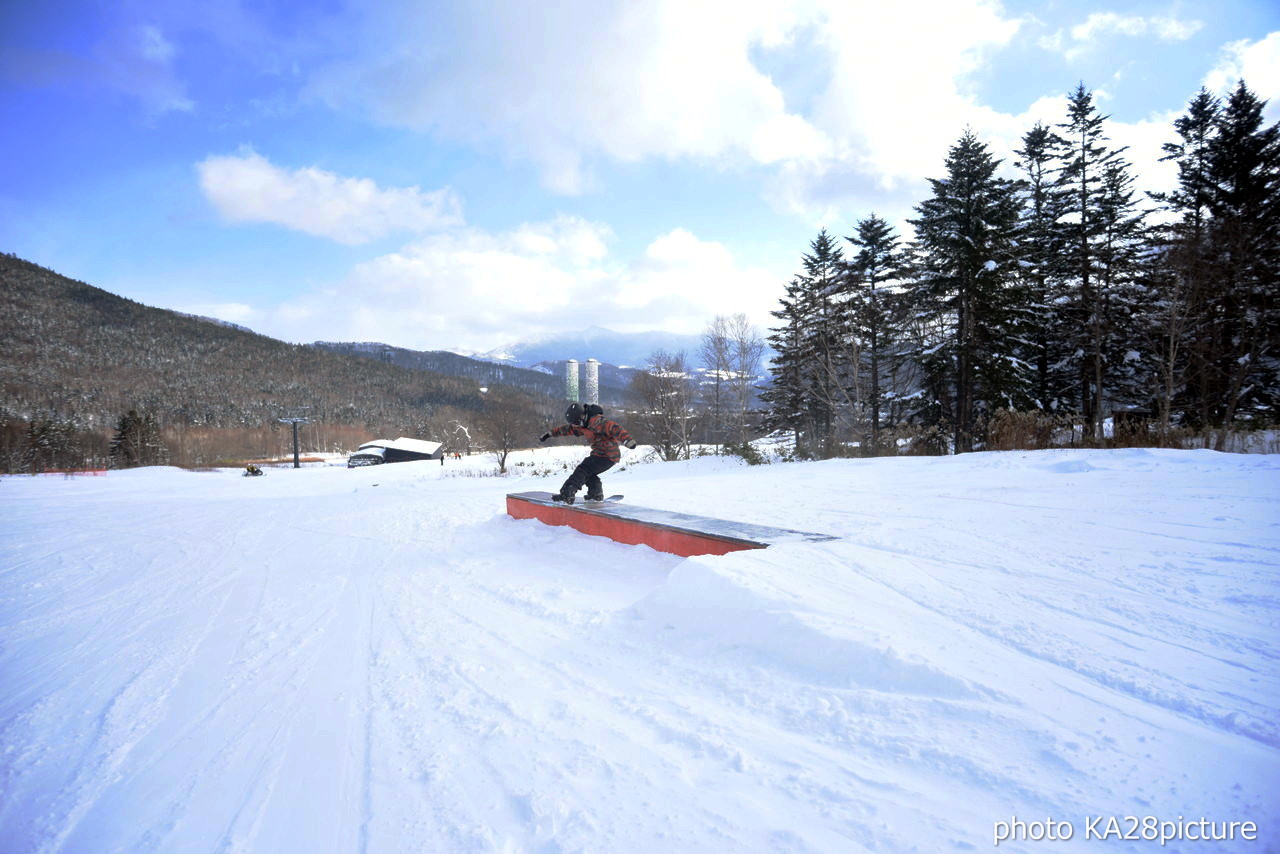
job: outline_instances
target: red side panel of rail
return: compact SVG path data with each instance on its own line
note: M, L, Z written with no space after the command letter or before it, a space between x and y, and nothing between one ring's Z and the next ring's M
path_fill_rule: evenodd
M656 550L682 556L707 555L722 555L734 551L767 547L767 543L757 543L725 538L692 529L680 529L639 520L600 513L575 506L554 506L507 495L507 514L518 519L536 519L548 525L567 526L586 534L605 537L624 544L646 545Z

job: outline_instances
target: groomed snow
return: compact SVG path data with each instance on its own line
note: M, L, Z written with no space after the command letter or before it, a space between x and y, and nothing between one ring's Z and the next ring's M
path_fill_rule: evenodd
M88 477L0 478L0 850L7 852L923 852L992 850L996 821L1072 822L1070 842L1005 841L998 851L1280 851L1280 457L1154 450L1015 453L748 466L721 459L635 465L605 475L606 488L635 504L838 535L842 540L689 560L504 516L505 492L554 488L583 449L549 448L515 455L525 476L481 477L491 458L345 469L339 466L269 469L264 478L152 468ZM1256 822L1258 840L1215 843L1086 840L1086 821L1093 816Z

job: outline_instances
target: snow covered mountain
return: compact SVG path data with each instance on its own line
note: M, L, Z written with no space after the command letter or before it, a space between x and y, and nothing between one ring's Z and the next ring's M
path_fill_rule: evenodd
M414 370L423 370L475 380L486 386L502 384L558 399L564 397L564 362L541 363L526 368L509 361L497 361L476 357L469 357L450 351L418 351L375 342L327 342L317 341L308 346L331 352L349 354ZM611 407L622 406L633 371L620 369L604 363L600 370L600 402Z
M484 353L474 354L476 358L528 367L544 362L552 362L576 359L581 362L591 358L619 367L643 368L656 350L664 350L669 353L684 352L690 361L696 361L698 349L701 345L701 336L662 332L620 333L601 327L592 327L576 333L562 333L505 345Z

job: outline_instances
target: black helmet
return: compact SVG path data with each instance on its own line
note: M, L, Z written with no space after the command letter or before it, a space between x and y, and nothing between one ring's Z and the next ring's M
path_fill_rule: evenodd
M600 405L593 403L591 404L587 404L584 409L584 422L597 415L602 416L604 415L604 410Z
M566 422L572 425L580 424L583 420L584 410L582 404L576 402L569 405L565 413Z

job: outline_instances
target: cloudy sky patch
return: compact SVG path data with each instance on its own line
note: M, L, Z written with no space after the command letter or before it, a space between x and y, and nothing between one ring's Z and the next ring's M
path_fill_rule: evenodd
M314 167L287 169L275 165L254 151L239 154L210 156L195 166L203 193L226 221L234 223L270 223L347 244L363 244L398 232L418 233L462 223L460 200L448 188L425 192L416 187L379 187L372 179L342 176Z
M697 332L717 313L745 311L762 327L819 227L844 236L873 212L904 228L957 137L969 127L1007 161L1031 125L1063 122L1065 95L1081 82L1094 92L1113 144L1127 146L1142 190L1167 188L1173 170L1158 161L1175 119L1201 85L1222 93L1243 76L1258 95L1280 104L1280 8L1261 0L1132 5L929 0L907 6L860 0L580 0L543 5L507 0L314 4L283 0L266 9L236 0L180 0L152 5L71 0L60 4L7 4L0 14L0 122L32 132L8 134L0 164L0 248L140 301L189 311L193 305L287 340L380 340L407 347L488 350L532 334L596 326Z

